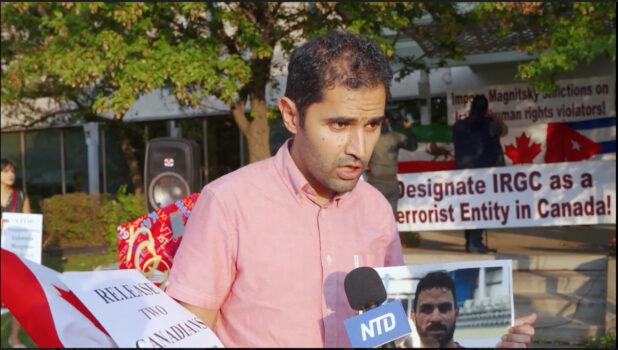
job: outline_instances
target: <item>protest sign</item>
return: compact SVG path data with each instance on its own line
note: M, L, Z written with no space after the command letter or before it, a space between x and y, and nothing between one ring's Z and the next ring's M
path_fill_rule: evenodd
M507 334L508 328L514 324L514 308L512 278L512 260L484 260L482 261L473 261L376 268L385 286L388 301L401 301L407 314L412 331L411 335L397 341L397 347L413 348L435 347L431 344L423 344L423 334L429 332L427 318L423 319L424 309L440 301L440 308L444 307L443 302L451 300L454 304L447 310L440 309L441 326L445 328L442 337L453 337L444 341L464 347L472 348L481 347L495 347L503 335ZM437 295L434 290L420 297L416 292L418 285L427 276L426 285L438 283L447 286L449 278L454 285L453 291L442 288ZM439 274L427 277L431 272Z
M198 347L203 348L223 346L213 332L198 318L180 305L149 280L136 270L120 270L83 272L65 272L59 277L83 303L102 325L119 347Z
M523 165L503 167L409 174L399 175L400 198L396 218L399 231L445 230L481 228L493 228L616 223L615 159L566 163Z
M557 81L558 89L552 93L539 93L526 83L502 85L495 85L472 87L459 87L447 90L447 107L449 124L453 124L455 120L466 117L469 110L469 104L476 94L484 94L489 100L489 109L510 126L552 122L571 122L610 116L615 116L615 94L614 89L615 83L611 77L594 77L593 78L562 80Z
M556 81L558 88L556 92L545 94L534 91L528 83L474 86L465 87L457 86L446 90L448 124L453 125L456 120L467 117L471 101L476 94L484 94L488 100L490 113L503 121L508 127L508 133L500 139L507 165L531 163L549 163L588 160L615 159L616 147L615 79L611 77L592 77ZM455 169L454 154L454 145L448 136L435 139L427 139L419 143L416 151L399 150L399 174L410 173L449 170ZM437 130L442 129L447 126L440 126ZM415 132L413 126L410 132Z
M509 129L508 134L500 139L507 164L546 163L587 160L615 159L616 145L615 80L610 77L590 77L592 78L561 80L556 82L558 88L554 93L543 94L534 90L527 83L470 87L458 87L447 91L448 124L452 125L458 119L467 117L471 101L475 94L483 94L487 97L491 114L504 121Z
M40 264L42 257L42 214L35 214L13 213L7 212L2 214L2 219L5 220L2 226L1 247L29 260Z

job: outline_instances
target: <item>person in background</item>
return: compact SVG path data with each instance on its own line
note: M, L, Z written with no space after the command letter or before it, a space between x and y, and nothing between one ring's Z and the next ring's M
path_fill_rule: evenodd
M388 201L392 208L393 213L396 217L398 199L399 201L399 189L397 176L398 170L398 159L399 149L403 148L410 151L416 150L418 146L416 139L413 135L407 136L392 129L393 118L391 114L387 112L384 122L381 127L380 133L380 137L377 142L370 160L367 173L367 182L380 191ZM413 122L407 118L403 118L403 126L406 128L411 128Z
M471 169L504 166L505 161L500 139L507 134L508 129L504 122L489 113L487 98L483 95L476 95L472 101L468 118L457 120L453 127L453 134L456 169ZM484 229L465 229L466 252L484 254L497 251L487 247L483 242L482 236Z
M26 195L20 190L14 186L16 178L16 169L15 164L6 158L0 159L1 175L0 181L1 185L0 189L1 199L1 212L27 213L31 213L30 201ZM19 340L19 332L21 327L17 320L11 315L11 331L8 341L10 346L14 348L25 348L25 345ZM1 218L3 227L5 221Z

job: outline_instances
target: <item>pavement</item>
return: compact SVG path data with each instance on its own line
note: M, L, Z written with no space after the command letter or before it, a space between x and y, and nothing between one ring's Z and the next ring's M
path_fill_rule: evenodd
M498 254L519 255L523 254L530 255L580 254L589 255L608 255L608 242L610 238L616 235L616 225L581 225L579 226L562 226L523 228L487 229L487 246L498 250ZM420 232L420 247L404 248L404 255L433 255L438 254L445 255L465 255L476 258L488 255L465 253L465 240L463 231L432 231Z

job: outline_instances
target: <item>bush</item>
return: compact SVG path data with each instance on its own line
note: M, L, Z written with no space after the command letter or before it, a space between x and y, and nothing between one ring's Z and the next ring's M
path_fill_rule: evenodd
M590 349L593 348L601 348L610 349L608 348L615 349L616 347L616 333L610 333L598 338L588 338L585 343L585 347Z
M46 237L46 245L62 248L72 248L90 246L101 246L107 243L104 236L102 228L99 222L98 216L101 203L106 200L105 196L98 194L74 193L62 195L56 195L41 201L41 207L43 214L43 227Z
M75 193L53 196L42 201L42 211L44 215L44 222L43 227L46 238L45 246L63 248L73 248L103 246L107 245L116 250L116 227L147 213L145 202L143 195L126 194L126 186L122 186L114 198L109 195Z
M117 250L117 237L116 228L121 224L126 223L147 213L147 209L144 196L140 195L128 194L124 184L120 188L114 200L108 201L102 206L99 215L104 237L112 250Z

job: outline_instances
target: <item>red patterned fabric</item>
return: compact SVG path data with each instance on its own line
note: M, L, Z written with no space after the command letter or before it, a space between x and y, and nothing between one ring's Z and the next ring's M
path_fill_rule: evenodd
M172 265L173 258L182 238L182 231L200 193L195 193L163 208L156 210L117 227L119 262L119 269L139 269L150 280L158 286L164 288L166 284L169 271ZM178 215L182 220L182 227L172 226L171 215ZM177 229L175 233L173 228Z

